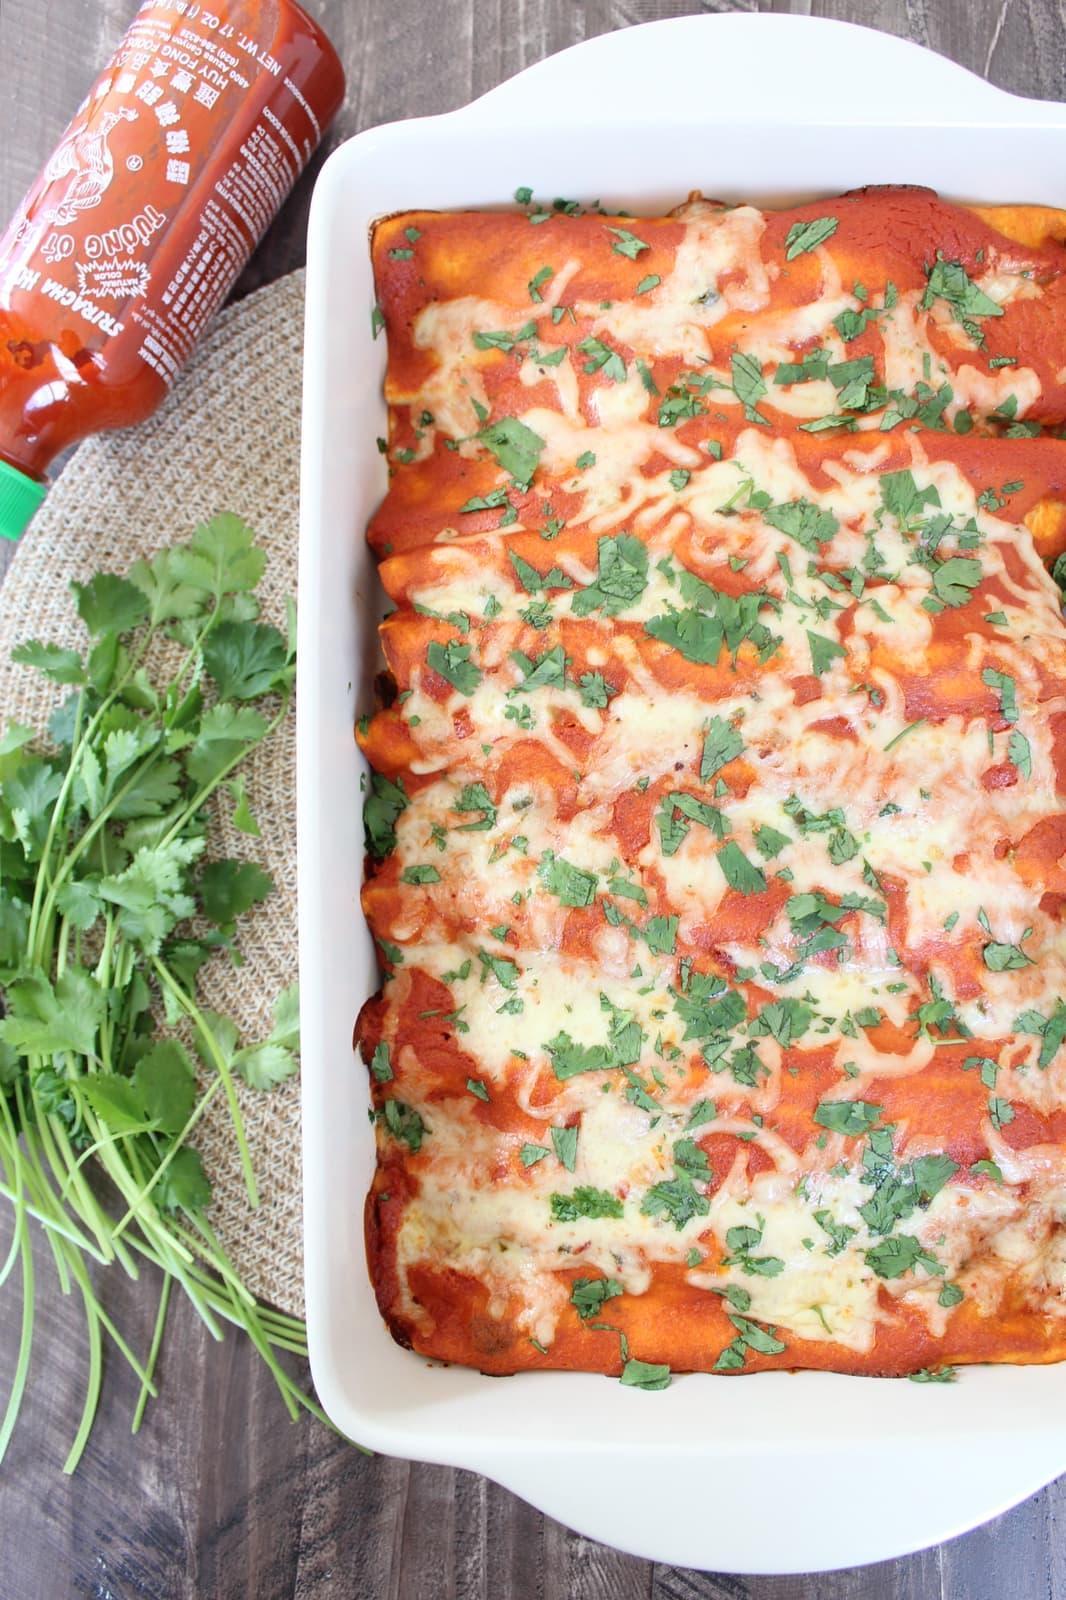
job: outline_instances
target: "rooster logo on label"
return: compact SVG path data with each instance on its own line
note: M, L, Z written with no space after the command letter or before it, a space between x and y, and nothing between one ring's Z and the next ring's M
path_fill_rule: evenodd
M62 141L46 167L45 178L48 183L58 183L65 177L70 176L69 185L46 216L55 226L66 226L73 222L79 212L97 206L114 177L114 160L108 144L108 136L121 121L137 121L137 112L128 107L105 111L98 122L77 129Z

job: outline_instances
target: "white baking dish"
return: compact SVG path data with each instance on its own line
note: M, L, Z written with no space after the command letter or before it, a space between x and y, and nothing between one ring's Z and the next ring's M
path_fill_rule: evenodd
M365 1271L361 1212L373 1162L365 1071L352 1052L352 1022L378 978L358 902L362 857L360 764L351 733L357 711L369 707L378 595L362 531L386 484L374 438L384 432L383 349L371 339L372 285L366 233L374 217L401 209L508 205L516 186L654 213L696 189L716 198L778 203L877 182L922 182L958 198L1066 203L1066 107L1014 98L904 41L841 23L775 15L722 15L664 21L597 38L540 64L456 114L375 128L346 143L327 162L315 192L309 239L300 576L299 829L307 1305L313 1374L322 1401L340 1429L376 1451L481 1470L579 1531L644 1556L697 1567L745 1572L815 1571L887 1558L954 1535L1012 1505L1066 1469L1066 1367L972 1370L950 1387L813 1374L678 1378L667 1392L645 1393L590 1374L526 1374L505 1381L433 1366L393 1345L379 1317Z

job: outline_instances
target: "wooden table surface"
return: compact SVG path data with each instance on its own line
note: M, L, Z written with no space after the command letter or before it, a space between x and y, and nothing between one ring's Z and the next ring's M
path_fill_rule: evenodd
M29 1400L0 1476L0 1600L59 1600L75 1595L107 1600L232 1600L363 1600L839 1600L935 1600L1051 1600L1066 1596L1066 1478L981 1530L933 1550L881 1565L814 1577L745 1578L657 1566L590 1543L472 1473L363 1456L316 1423L290 1425L264 1367L236 1334L216 1346L185 1307L174 1307L161 1365L163 1389L135 1440L128 1433L136 1382L122 1363L109 1362L99 1418L83 1463L71 1480L59 1472L79 1413L85 1369L77 1308L63 1299L42 1253L36 1349ZM333 38L348 72L349 93L326 147L378 122L452 109L541 57L589 36L631 24L698 11L789 11L866 22L932 47L1010 90L1049 99L1066 99L1066 13L1058 0L756 0L519 0L305 0ZM134 10L131 0L0 0L0 220L11 213ZM301 263L313 170L286 206L242 280L245 291ZM153 1287L115 1274L100 1286L110 1311L138 1347L147 1347L155 1312ZM17 1291L0 1291L0 1397L13 1372L20 1314ZM0 581L10 555L0 542ZM796 67L817 77L815 60Z

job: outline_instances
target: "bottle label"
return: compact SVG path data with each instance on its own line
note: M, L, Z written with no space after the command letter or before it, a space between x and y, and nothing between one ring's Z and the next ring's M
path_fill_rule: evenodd
M318 144L322 131L311 105L268 47L274 42L191 0L146 0L0 242L0 301L17 321L20 296L44 296L66 312L60 345L73 361L128 332L138 358L169 385Z

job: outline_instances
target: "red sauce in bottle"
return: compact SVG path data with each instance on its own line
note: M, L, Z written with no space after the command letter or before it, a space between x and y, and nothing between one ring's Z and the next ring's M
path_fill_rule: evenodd
M345 92L342 66L324 34L294 0L146 0L0 240L0 536L17 537L44 495L46 470L58 454L91 432L133 424L153 413L309 159Z

